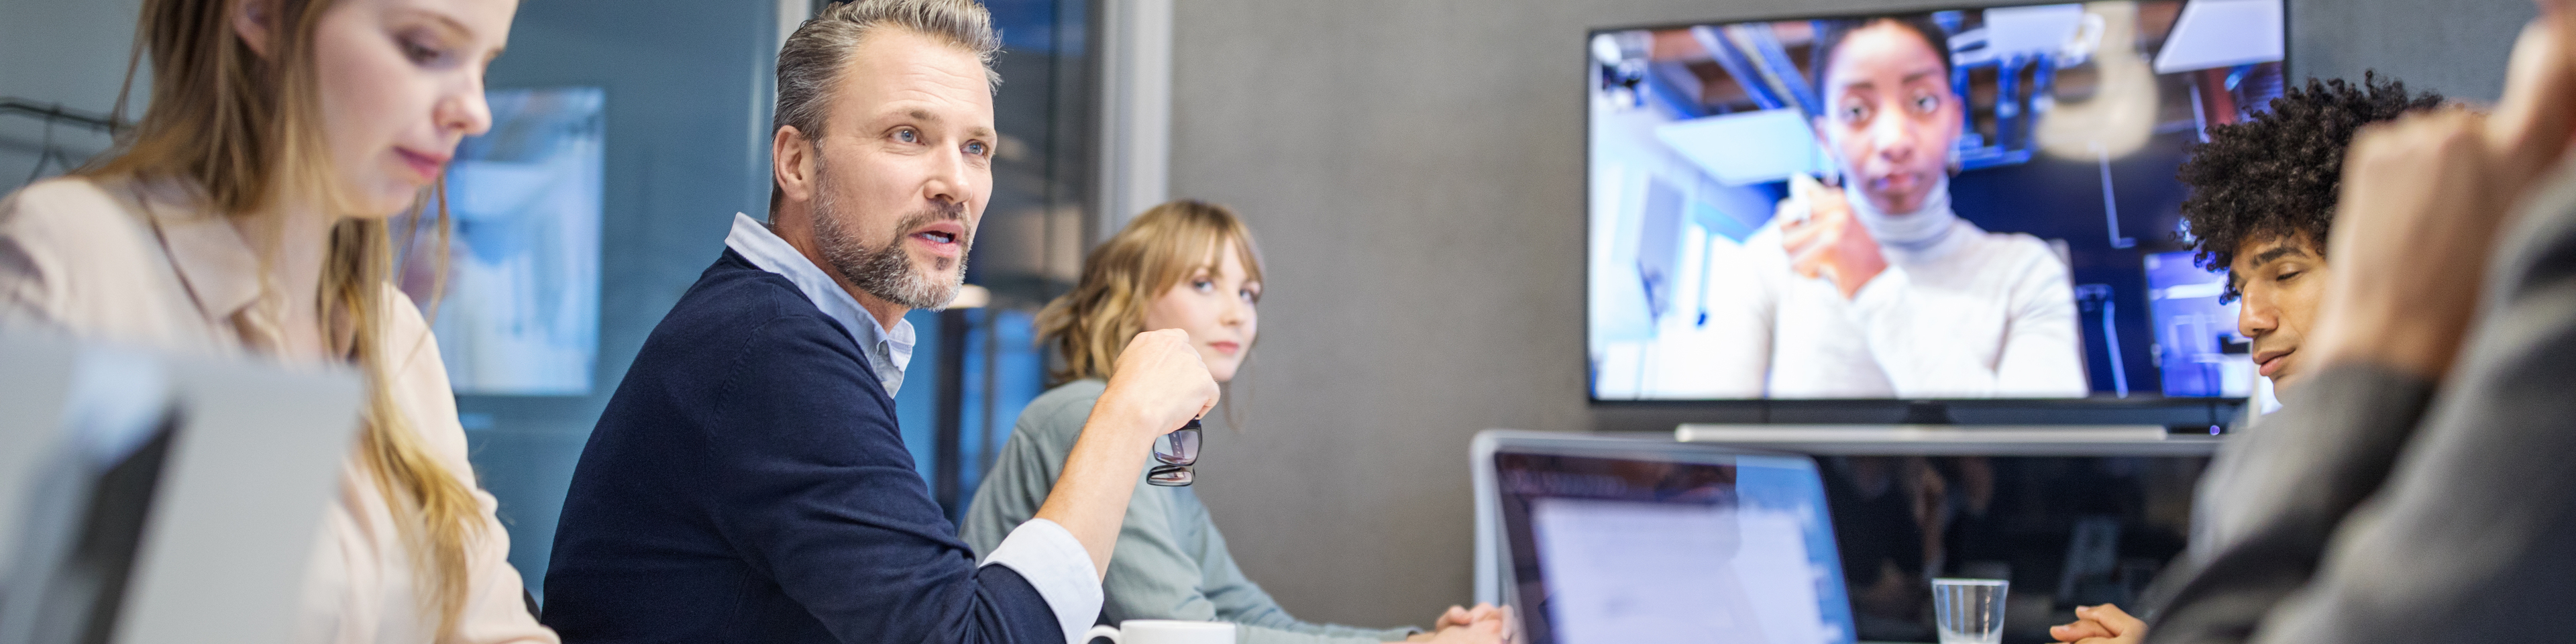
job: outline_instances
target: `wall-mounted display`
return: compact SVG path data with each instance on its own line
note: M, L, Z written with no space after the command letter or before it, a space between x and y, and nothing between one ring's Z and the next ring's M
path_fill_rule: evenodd
M2148 256L2183 249L2177 168L2212 126L2245 120L2283 91L2286 24L2281 0L2139 0L1605 29L1589 34L1587 321L1590 394L1594 400L1901 399L2018 399L2246 395L2249 370L2229 320L2193 326L2190 347L2167 348L2151 308ZM2179 371L2157 359L2189 348L2194 367Z

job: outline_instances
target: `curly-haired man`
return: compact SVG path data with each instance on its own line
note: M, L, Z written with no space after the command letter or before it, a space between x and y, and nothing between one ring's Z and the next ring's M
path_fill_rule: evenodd
M2225 297L2240 299L2239 332L2252 340L2253 360L2277 388L2287 387L2298 372L2295 359L2302 340L2313 327L2330 268L2324 252L2335 211L2344 155L2356 132L2369 124L2393 120L2408 112L2437 108L2446 100L2434 92L2409 93L2402 83L2367 74L2361 83L2312 79L2271 102L2270 109L2245 122L2210 127L2207 141L2194 147L2177 175L2192 192L2181 207L2200 266L2229 272ZM2145 636L2145 623L2114 605L2077 607L2077 621L2050 630L2059 641L2087 644L2136 644Z
M2227 298L2241 298L2239 332L2252 340L2252 359L2276 387L2287 386L2298 372L2297 349L2312 323L2329 265L2323 251L2334 212L2345 150L2358 130L2371 123L2391 120L2407 112L2439 107L2445 98L2432 92L2409 93L2402 83L2367 74L2361 83L2311 80L2272 102L2269 110L2244 123L2215 126L2179 170L2179 178L2192 192L2181 208L2201 267L2228 270Z

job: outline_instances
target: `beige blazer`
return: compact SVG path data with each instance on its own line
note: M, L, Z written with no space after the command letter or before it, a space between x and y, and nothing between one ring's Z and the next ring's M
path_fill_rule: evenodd
M63 178L40 181L0 200L0 317L53 325L86 337L220 355L272 355L281 343L279 295L264 286L260 260L224 217L205 211L195 192L175 183ZM449 384L427 325L410 299L389 284L384 288L394 356L392 386L395 403L445 467L473 490L481 507L482 537L468 544L469 594L458 631L436 638L436 616L424 609L416 590L412 550L397 530L398 520L354 452L343 464L338 494L325 519L307 574L298 639L299 644L558 642L523 606L521 578L507 562L508 535L493 513L497 502L475 482Z

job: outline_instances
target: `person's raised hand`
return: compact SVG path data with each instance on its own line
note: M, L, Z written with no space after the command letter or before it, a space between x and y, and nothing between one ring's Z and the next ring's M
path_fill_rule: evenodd
M2414 114L2363 129L2346 152L2334 228L2327 245L2338 270L2329 278L2315 339L2320 363L2367 362L2436 381L2447 377L2478 306L2478 295L2498 233L2532 184L2565 148L2571 108L2569 60L2556 32L2535 22L2517 42L2506 97L2493 116L2458 107Z
M2499 153L2505 183L2522 187L2549 170L2568 151L2571 133L2576 131L2576 52L2569 49L2570 37L2576 37L2576 8L2571 0L2544 0L2544 15L2524 28L2508 65L2505 96L2487 120L2488 145Z
M1155 439L1180 428L1215 405L1219 389L1184 331L1173 329L1140 333L1121 351L1105 390L1092 408L1080 434L1064 461L1063 469L1035 516L1059 524L1081 542L1097 574L1105 577L1138 473Z
M1097 408L1114 412L1127 421L1119 428L1133 430L1135 442L1150 443L1154 438L1178 429L1216 405L1220 391L1184 330L1168 329L1139 333L1122 350Z
M2448 373L2477 304L2479 285L2508 201L2491 191L2491 161L2484 141L2482 116L2461 108L2447 108L2364 129L2346 153L2335 222L2327 246L2337 270L2329 277L2315 340L2320 364L2371 363L2438 381Z
M1853 214L1845 194L1839 190L1816 185L1796 186L1792 190L1799 190L1806 206L1805 217L1780 216L1783 248L1789 257L1792 270L1802 276L1830 281L1846 299L1850 299L1870 280L1885 271L1887 265L1876 242ZM1781 215L1790 215L1797 198L1781 205Z
M2076 608L2077 622L2052 627L2049 634L2058 641L2073 644L2136 644L2143 639L2146 629L2143 621L2131 616L2111 603L2098 606L2080 606Z

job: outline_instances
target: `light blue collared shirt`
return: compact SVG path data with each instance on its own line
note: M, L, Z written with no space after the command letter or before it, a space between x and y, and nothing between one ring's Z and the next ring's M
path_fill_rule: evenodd
M831 277L761 222L738 212L726 241L727 246L763 270L786 277L825 314L845 327L870 361L870 365L889 397L894 396L903 383L916 338L915 330L908 320L899 320L890 331L883 326Z
M844 326L865 355L889 398L899 390L917 337L908 320L899 320L891 331L879 324L839 283L759 221L738 212L725 245L763 270L785 277L827 316ZM1002 565L1018 573L1046 599L1069 643L1076 641L1095 621L1105 600L1099 576L1086 548L1067 529L1047 519L1032 519L1016 527L979 565Z

